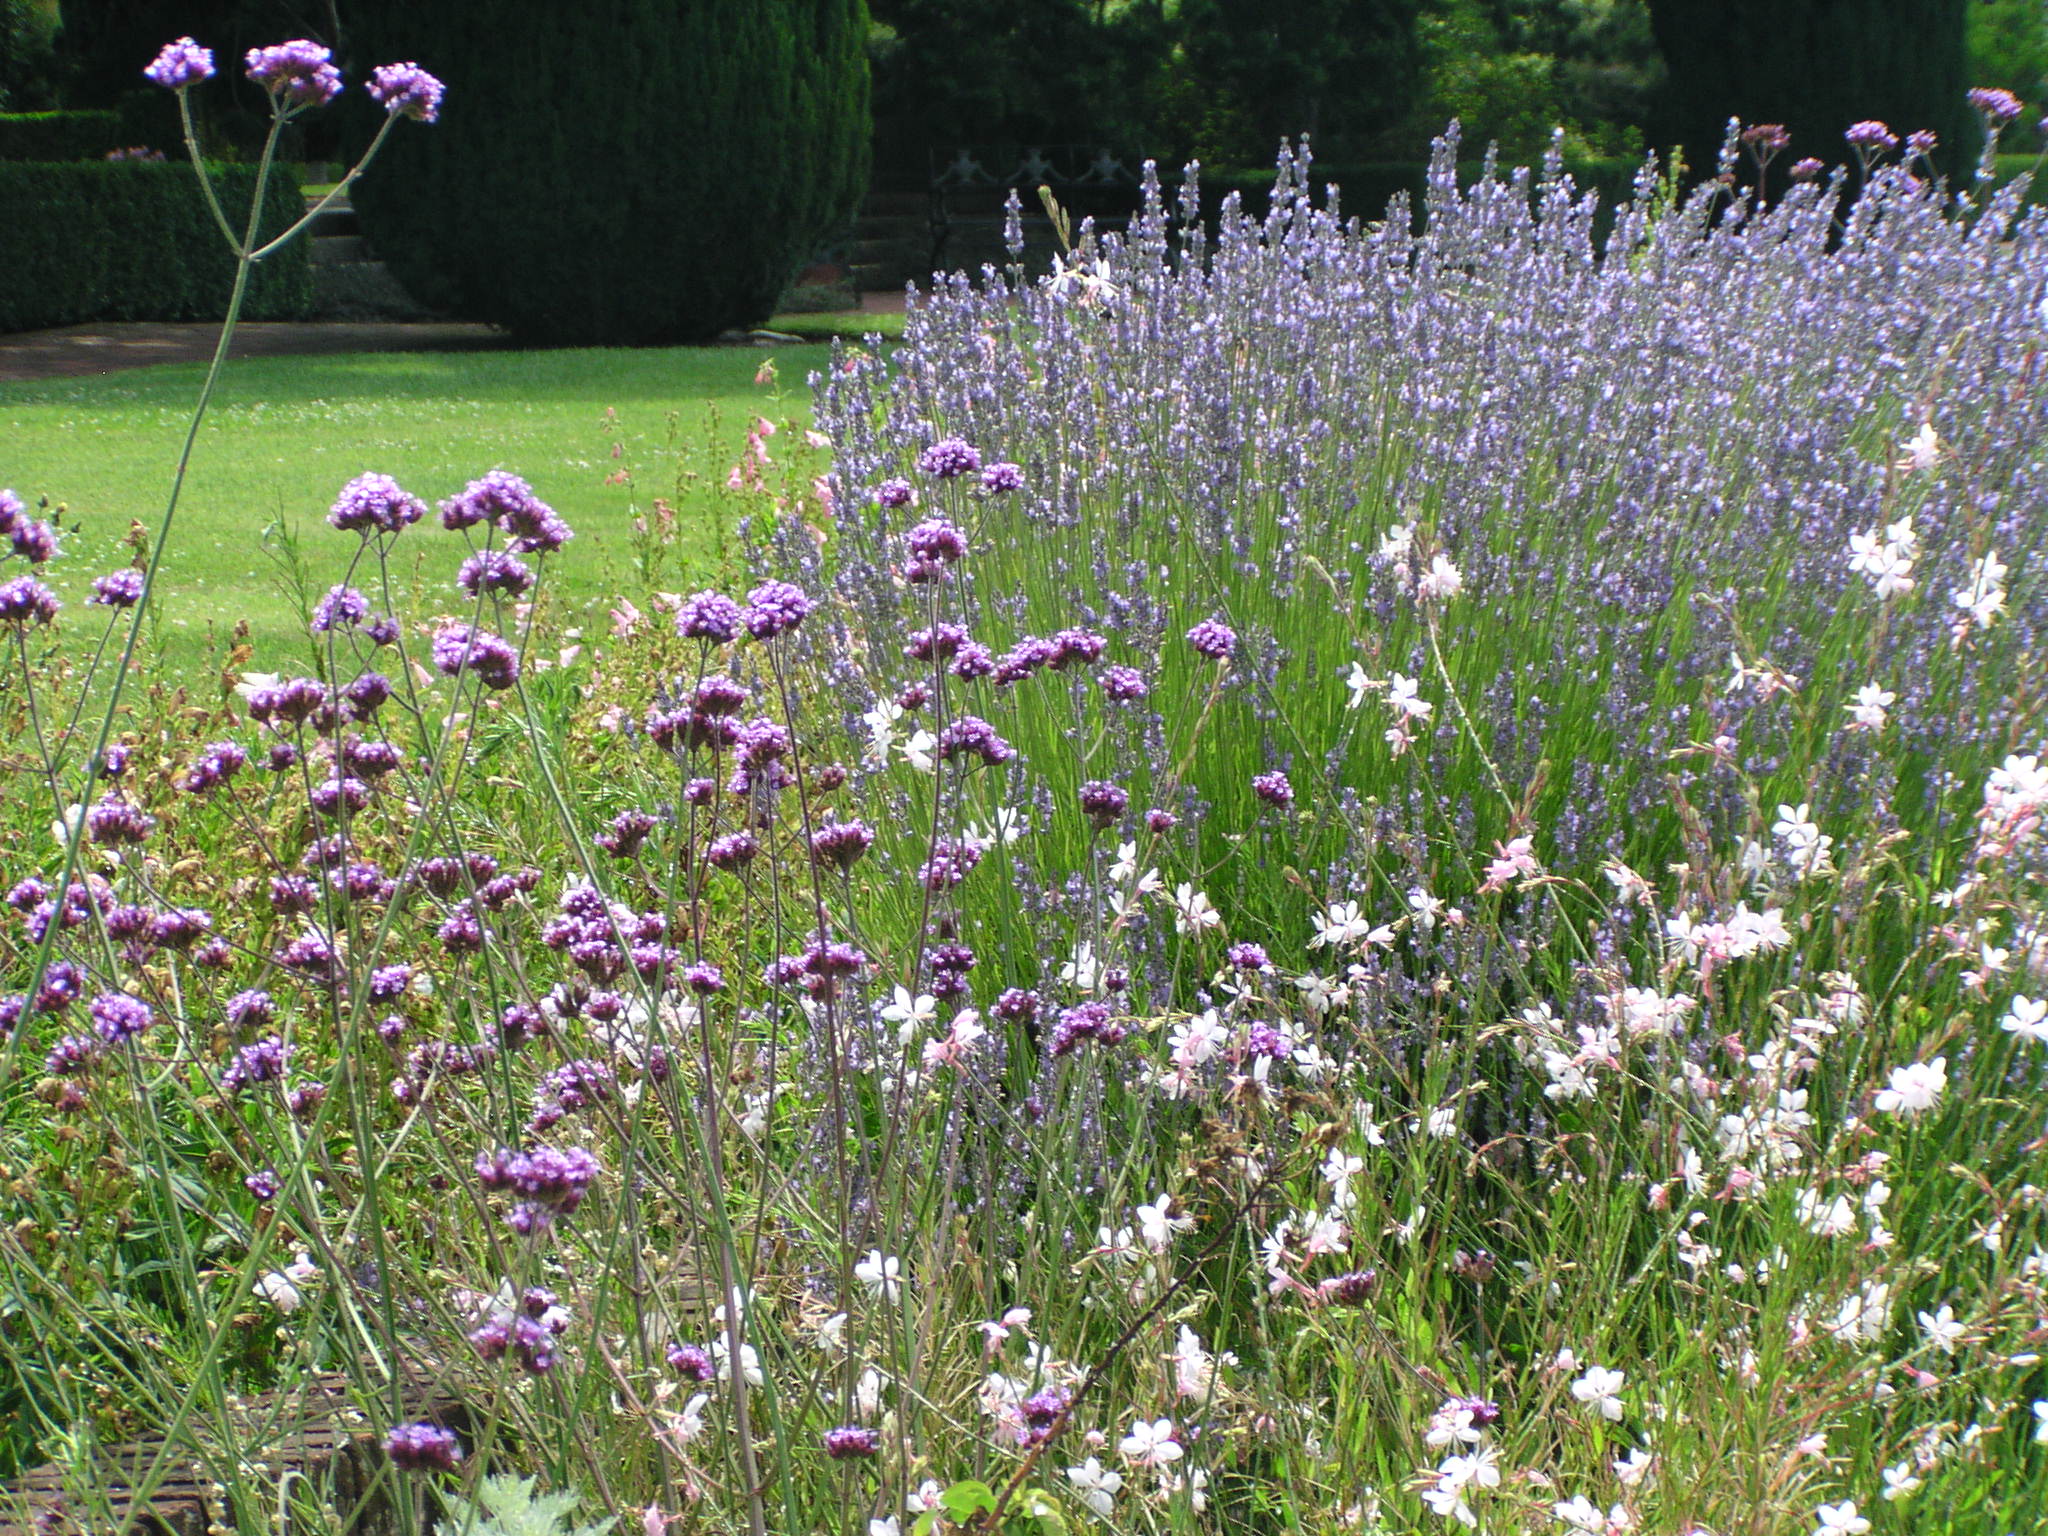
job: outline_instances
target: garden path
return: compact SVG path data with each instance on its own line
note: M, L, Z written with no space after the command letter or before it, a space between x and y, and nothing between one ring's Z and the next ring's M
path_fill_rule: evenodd
M162 363L208 361L220 335L218 323L98 322L0 336L0 382L27 382L87 376ZM486 325L448 322L404 323L382 322L255 322L238 326L232 352L237 357L390 351L473 350L511 346L509 337Z

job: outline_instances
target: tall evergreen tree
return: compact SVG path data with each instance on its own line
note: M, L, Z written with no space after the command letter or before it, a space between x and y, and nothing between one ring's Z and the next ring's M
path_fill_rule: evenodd
M868 123L865 0L584 0L578 5L533 5L530 0L347 0L351 70L379 61L411 58L448 80L448 100L434 134L396 135L354 197L376 250L422 300L545 343L630 344L696 341L764 318L802 258L849 223L865 185Z
M1691 165L1710 169L1731 116L1748 123L1782 123L1793 135L1790 154L1832 161L1849 157L1841 134L1854 121L1881 119L1900 135L1925 128L1939 133L1951 169L1975 150L1976 134L1966 102L1966 0L1651 0L1652 24L1669 69L1669 83L1655 129L1661 145L1682 144Z

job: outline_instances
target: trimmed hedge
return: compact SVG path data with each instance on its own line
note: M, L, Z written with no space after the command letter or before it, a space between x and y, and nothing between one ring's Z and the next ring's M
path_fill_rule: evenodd
M186 163L0 163L0 333L100 319L176 321L222 318L232 284L234 262ZM244 319L296 319L311 310L312 286L308 242L301 237L274 254L256 269L243 308ZM266 236L279 233L304 212L303 198L292 171L273 167L263 221ZM216 190L231 219L247 209L255 178L254 168L217 166L212 171Z
M0 113L0 162L102 160L109 152L126 147L122 138L123 127L120 114L110 109L21 113Z

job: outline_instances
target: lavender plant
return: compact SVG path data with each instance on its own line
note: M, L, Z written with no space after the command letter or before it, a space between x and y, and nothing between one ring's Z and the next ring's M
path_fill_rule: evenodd
M262 1488L280 1433L245 1398L338 1375L382 1450L382 1485L444 1489L458 1531L520 1474L648 1531L1786 1531L2019 1529L2043 1514L2048 1298L2040 1171L2048 973L2040 739L2043 223L2012 192L1953 196L1867 131L1861 191L1807 174L1769 205L1735 173L1788 147L1761 131L1730 142L1721 178L1673 200L1649 167L1606 238L1557 166L1457 185L1454 135L1439 146L1426 222L1343 223L1290 152L1267 220L1169 218L1156 191L1127 238L1083 230L1052 278L959 280L915 304L899 350L841 350L815 386L830 475L780 492L759 430L729 489L756 502L749 577L726 590L622 592L614 635L572 663L550 653L544 577L570 531L523 478L493 470L437 502L366 472L332 506L340 581L312 610L317 676L249 675L226 703L92 731L50 707L46 604L11 598L21 784L59 817L10 845L0 1011L18 1074L0 1111L8 1291L0 1337L36 1440L72 1444L88 1511L92 1443L144 1425L218 1477L237 1528L345 1521L315 1487ZM404 550L439 536L468 541L446 613L402 612ZM424 1375L461 1395L462 1426L419 1418L405 1386ZM148 577L109 581L117 623Z

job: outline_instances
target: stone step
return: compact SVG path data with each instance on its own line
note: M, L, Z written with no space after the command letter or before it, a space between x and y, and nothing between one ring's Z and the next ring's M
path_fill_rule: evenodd
M317 236L311 240L311 261L316 267L367 262L369 258L367 243L360 235Z
M344 200L327 208L315 216L307 231L312 238L354 235L361 231L356 211ZM313 205L309 200L309 212Z
M349 262L316 264L313 270L314 312L318 319L354 321L416 321L438 318L417 302L380 261L361 260Z

